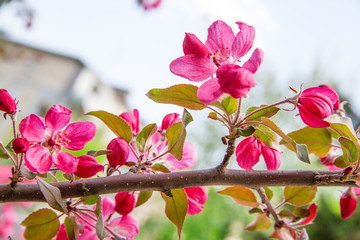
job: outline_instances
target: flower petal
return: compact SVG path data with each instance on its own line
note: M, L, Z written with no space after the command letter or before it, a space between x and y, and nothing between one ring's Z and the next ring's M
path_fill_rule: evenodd
M83 122L76 122L68 125L64 131L66 138L71 141L66 145L64 145L65 148L71 150L79 150L83 148L85 144L91 140L92 140L95 135L96 131L96 126L92 122L88 122L87 121Z
M240 142L237 147L236 150L236 159L239 166L244 169L248 170L252 170L252 168L259 160L261 152L261 143L257 138L253 137L248 137Z
M210 56L210 53L207 47L193 34L189 33L184 33L186 34L183 43L183 50L185 55L194 54L206 57L207 58L211 57Z
M263 156L268 170L276 170L279 168L281 161L281 152L280 152L277 150L269 147L262 143L261 146L261 152Z
M209 59L200 55L194 54L189 54L176 59L170 63L170 71L176 75L183 77L191 81L200 82L198 81L203 81L211 77L215 73L217 68L215 64Z
M69 153L63 151L57 152L55 150L52 156L52 159L55 165L59 170L69 174L74 173L75 173L77 169L78 159L73 155Z
M231 28L224 22L220 20L219 20L211 24L211 25L208 30L208 36L207 40L205 44L208 48L211 53L214 54L219 50L220 50L220 54L223 59L224 59L228 58L232 47L232 45L235 39L235 36Z
M236 60L242 57L243 56L250 50L253 45L254 40L255 36L255 28L242 22L235 22L238 24L240 31L236 34L235 41L233 42L231 50L234 60Z
M249 60L244 63L243 68L247 69L248 70L252 73L255 73L261 64L263 60L264 54L262 50L258 48L256 48L252 54L252 55Z
M102 210L103 218L105 221L110 218L113 213L115 213L115 205L113 201L109 198L108 197L104 197L103 199L102 197Z
M48 132L51 136L59 130L63 129L70 121L72 111L69 109L61 105L53 105L48 111L45 117L45 121L46 127Z
M197 92L197 96L199 99L201 101L206 104L211 104L217 101L222 95L224 93L219 84L217 78L213 78L203 83L199 88Z
M23 137L29 141L35 143L39 143L44 141L46 132L45 129L45 125L43 119L37 116L37 115L32 114L20 121L19 130L20 132Z
M52 158L50 153L48 149L40 145L34 145L28 149L25 155L25 162L30 171L35 172L41 173L45 173L49 170L52 165Z
M331 125L327 122L326 122L321 118L317 115L311 112L305 107L301 105L299 105L297 106L299 110L300 116L303 122L307 125L311 127L318 128L323 128L328 127Z
M125 113L120 114L120 117L126 121L128 123L132 130L135 134L139 133L139 112L136 108L135 110L134 108L133 113L127 112L123 112Z
M189 142L185 142L184 144L183 151L183 156L181 160L180 161L176 159L173 155L169 154L166 155L166 160L174 167L178 169L182 169L189 168L193 167L197 160L197 151L195 147Z
M208 195L205 187L190 187L188 188L184 188L185 191L187 195L188 203L188 209L187 213L190 215L194 215L199 213L203 210L204 206L203 206L205 203L208 197Z
M125 216L119 217L112 220L109 224L110 227L113 228L120 230L122 232L117 232L121 235L127 237L133 237L137 235L139 231L139 224L135 218L129 215L127 215Z

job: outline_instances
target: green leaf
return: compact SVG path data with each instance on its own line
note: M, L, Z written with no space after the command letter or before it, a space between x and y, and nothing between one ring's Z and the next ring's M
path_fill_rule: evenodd
M83 203L85 205L92 205L96 203L99 196L97 195L93 195L95 196L81 197L82 204Z
M97 199L96 204L95 210L94 211L97 216L99 216L102 212L102 199L100 195Z
M180 85L175 85L168 88L162 89L152 89L145 95L154 101L160 103L172 104L180 106L188 109L195 110L202 110L207 106L198 99L197 94L198 87L193 85L187 84L178 84Z
M227 94L223 94L223 96L219 99L220 100L214 103L210 105L212 105L224 111L227 115L231 115L231 114L235 113L238 107L237 99L233 98L232 96Z
M87 155L94 156L92 157L97 157L103 155L107 155L111 153L113 151L109 150L99 150L97 151L91 150L87 152Z
M259 112L254 113L247 118L247 121L261 121L261 117L265 117L269 118L275 115L280 109L276 107L270 107L259 111ZM266 106L267 105L262 105L259 107L250 107L246 112L246 114L245 118L247 116L256 110L258 110L258 109Z
M336 158L334 162L334 165L339 168L345 168L351 165L349 161L347 159L345 160L343 156L340 156Z
M172 189L171 192L173 197L170 197L163 193L161 193L162 198L165 200L165 213L168 218L176 227L178 231L178 235L180 240L182 228L184 223L188 207L188 203L187 196L184 189Z
M208 116L208 118L215 120L218 120L218 117L216 113L214 112L210 112Z
M182 122L184 127L187 127L188 124L193 121L193 118L189 112L185 109L184 109L182 117Z
M301 206L305 205L309 203L315 198L317 191L317 187L303 187L293 186L289 186L284 188L284 195L285 201L293 205L297 206Z
M150 146L148 140L150 139L151 141L151 137L157 130L157 125L155 124L150 124L146 126L145 126L138 135L136 139L136 146L141 153L146 152Z
M244 206L253 207L257 207L259 206L259 202L258 204L255 194L249 189L244 187L236 186L232 186L234 187L229 187L216 193L232 197L235 202Z
M306 144L309 151L309 152L314 154L319 157L322 157L326 155L329 151L331 147L332 140L331 137L331 133L328 129L324 128L318 128L306 127L299 130L289 133L288 136L293 139L296 143L301 144ZM288 147L290 146L283 140L279 143L284 144Z
M356 147L356 143L352 142L354 141L350 139L345 137L341 137L337 140L340 142L343 153L343 158L345 161L349 161L351 163L355 162L358 160L359 156L358 150Z
M24 234L25 239L30 240L47 240L51 239L56 235L59 230L60 224L58 217L52 210L48 209L41 209L35 212L34 212L27 217L21 224L21 225L26 227Z
M185 140L186 134L186 130L181 121L170 126L166 131L166 137L169 143L169 151L177 160L181 160L182 159L183 151L183 147Z
M152 195L153 192L151 191L141 191L139 195L138 196L137 200L136 205L135 207L139 207L140 206L148 201Z
M157 163L155 164L151 167L152 170L157 171L164 173L169 173L171 172L168 168L161 164Z
M323 120L327 121L330 125L330 128L340 137L345 137L351 140L355 143L357 149L360 150L360 145L358 142L351 119L347 117L341 117L337 115L332 115L327 118Z
M66 229L66 233L69 239L70 240L75 240L74 224L74 220L73 220L68 217L66 217L64 221L65 229ZM72 217L73 219L73 216Z
M251 232L260 231L266 230L270 228L272 224L270 218L265 215L267 214L258 214L256 219L246 227L246 230Z
M9 157L5 151L3 150L1 146L0 147L0 159L9 159Z
M132 139L132 133L131 128L127 122L120 117L105 111L93 111L86 114L87 115L91 115L96 117L103 121L115 135L124 139L125 141L129 143Z
M305 217L309 216L310 213L309 209L300 207L296 207L292 212L294 216L295 216L299 218L305 218Z
M50 206L55 209L65 213L68 214L68 211L66 203L62 199L60 190L56 187L46 182L39 178L37 178L37 182L41 192L49 205Z
M261 120L263 124L272 130L281 137L282 137L285 142L289 145L289 149L296 152L298 159L306 163L310 163L308 152L306 145L302 144L298 144L290 137L283 132L274 122L267 118L262 117Z
M255 128L251 126L249 126L245 128L241 128L237 129L237 132L240 136L247 137L251 136L255 131Z
M255 129L254 136L255 136L262 142L267 146L269 147L277 150L280 151L279 142L276 133L269 128L263 125L259 125L257 126L256 127L256 131Z
M253 208L249 210L249 214L259 213L263 213L264 211L262 209L258 208Z
M100 240L102 240L108 237L110 237L107 233L105 229L103 218L102 210L101 212L100 210L96 224L96 233Z
M273 192L270 188L266 187L263 187L263 188L268 199L271 200L273 197Z

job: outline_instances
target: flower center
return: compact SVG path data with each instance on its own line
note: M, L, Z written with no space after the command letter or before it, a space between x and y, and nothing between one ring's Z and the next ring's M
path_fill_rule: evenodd
M58 131L53 137L48 140L48 145L51 147L55 147L59 149L59 150L64 146L65 146L72 141L71 140L67 138L68 133L64 131Z
M212 59L214 63L218 66L220 66L220 65L228 62L231 56L230 53L230 49L226 48L224 49L219 49L212 55Z

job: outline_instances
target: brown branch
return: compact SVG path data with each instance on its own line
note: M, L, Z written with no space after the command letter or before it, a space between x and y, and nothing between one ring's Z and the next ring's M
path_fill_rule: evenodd
M217 168L198 170L169 173L159 174L137 174L129 173L116 176L76 180L71 183L67 181L54 183L51 184L59 188L64 199L77 197L106 194L129 191L162 191L170 189L198 186L233 185L254 188L269 186L356 186L355 182L351 181L342 181L343 171L337 171L249 171L225 169L220 174ZM16 202L25 201L40 202L45 200L37 184L18 184L13 188L9 185L0 185L0 202Z

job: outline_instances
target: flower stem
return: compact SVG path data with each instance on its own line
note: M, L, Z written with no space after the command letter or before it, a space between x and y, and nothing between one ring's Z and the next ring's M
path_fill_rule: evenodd
M258 193L261 199L262 199L262 203L264 203L266 205L268 213L272 215L274 219L275 223L275 227L277 227L281 228L283 226L284 222L281 220L279 218L274 208L270 202L270 201L266 195L265 192L265 191L262 187L260 188L255 188L255 189Z

